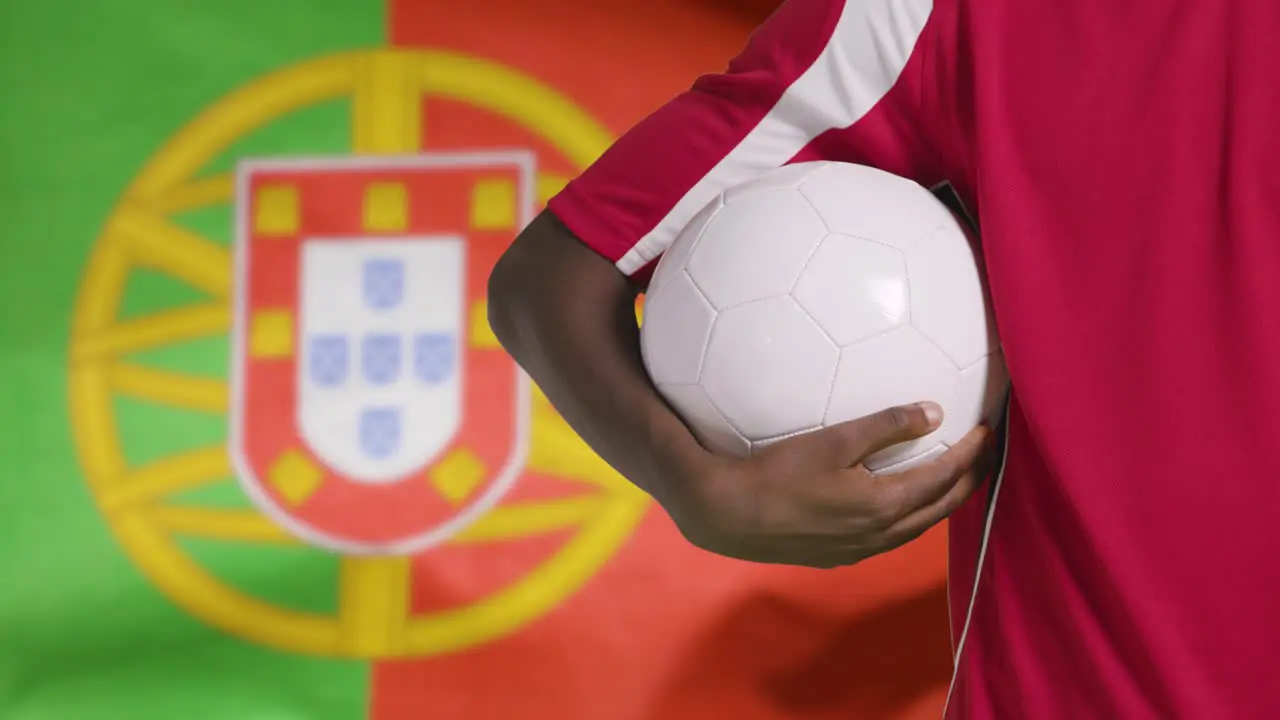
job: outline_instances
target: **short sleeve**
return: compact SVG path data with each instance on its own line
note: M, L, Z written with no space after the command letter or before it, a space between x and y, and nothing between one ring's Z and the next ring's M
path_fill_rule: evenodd
M788 0L752 35L742 53L721 73L706 76L634 127L550 201L548 208L580 239L642 285L655 262L694 215L722 191L794 161L827 159L870 165L924 182L930 149L922 118L922 73L929 54L919 49L933 10L931 0Z

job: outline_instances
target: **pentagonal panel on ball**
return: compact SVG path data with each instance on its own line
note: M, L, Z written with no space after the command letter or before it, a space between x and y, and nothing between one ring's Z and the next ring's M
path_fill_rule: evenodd
M914 182L874 168L844 163L830 163L807 177L800 187L800 191L813 205L832 232L859 237L905 250L939 227L954 220L945 206L926 189Z
M887 331L908 320L910 295L904 258L899 250L849 236L832 234L825 238L802 273L792 295L838 345L845 346Z
M748 440L763 439L812 427L820 423L826 405L839 351L790 296L780 296L736 307L720 313L714 323L700 382L715 405Z
M825 228L808 202L796 192L785 190L766 190L746 193L723 207L708 224L688 261L688 270L696 283L717 310L787 293L795 282L810 255L826 234Z
M935 346L910 326L904 326L842 349L829 404L824 417L824 424L833 424L867 416L888 408L925 401L935 402L945 408L951 406L956 396L960 370ZM899 462L928 450L942 439L951 420L949 415L938 430L923 438L893 446L869 458L866 465L873 470Z
M661 288L646 297L641 332L641 349L646 368L655 383L693 384L697 382L702 361L716 313L683 270L666 278Z
M726 202L732 202L738 197L749 192L767 190L795 190L807 177L824 164L823 162L806 162L786 165L769 171L754 179L726 191L724 195Z
M731 457L747 457L751 451L750 443L731 425L711 402L701 386L693 385L658 385L659 392L680 417L703 446L712 452Z
M656 293L668 277L684 273L689 255L697 243L703 230L723 205L723 199L718 195L714 200L697 213L679 234L662 255L654 272L648 287L648 293Z
M966 367L989 353L996 342L994 328L989 312L977 257L966 236L958 228L938 231L905 252L908 275L911 280L911 324L940 347L958 367Z

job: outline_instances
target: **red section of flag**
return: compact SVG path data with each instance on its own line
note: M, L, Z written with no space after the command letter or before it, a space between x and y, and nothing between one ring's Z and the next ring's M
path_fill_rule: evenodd
M781 720L785 718L937 718L950 670L945 591L945 535L937 529L907 548L849 569L824 572L752 565L718 558L690 547L660 511L654 508L619 552L580 589L548 614L509 635L452 655L377 663L373 669L373 720L417 720L423 718L590 720ZM470 0L461 4L436 0L392 0L390 34L394 44L460 51L514 67L565 94L618 134L703 73L721 70L772 3L671 0ZM491 548L447 548L416 558L413 607L420 612L477 597L549 553L557 538L546 537L497 552ZM577 169L544 140L511 122L452 101L427 98L424 136L427 149L527 147L538 152L541 172L569 176ZM523 479L517 493L556 494L554 478Z

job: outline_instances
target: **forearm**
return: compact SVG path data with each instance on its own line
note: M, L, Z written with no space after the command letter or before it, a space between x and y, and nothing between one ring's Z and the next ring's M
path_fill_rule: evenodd
M638 329L634 312L635 291L612 265L578 243L551 215L545 214L531 224L502 259L489 281L489 321L501 343L539 386L567 422L609 465L664 504L688 488L677 485L697 473L696 465L706 454L676 415L665 404L650 383L641 361Z

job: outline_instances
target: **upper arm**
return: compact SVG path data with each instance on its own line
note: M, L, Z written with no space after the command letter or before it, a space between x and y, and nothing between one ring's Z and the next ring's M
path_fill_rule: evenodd
M753 34L744 50L723 73L701 77L693 86L638 124L549 203L549 209L584 243L616 264L620 271L643 282L642 276L698 211L722 191L792 161L829 159L875 166L928 184L934 181L923 95L929 53L921 40L932 13L933 0L789 0Z

